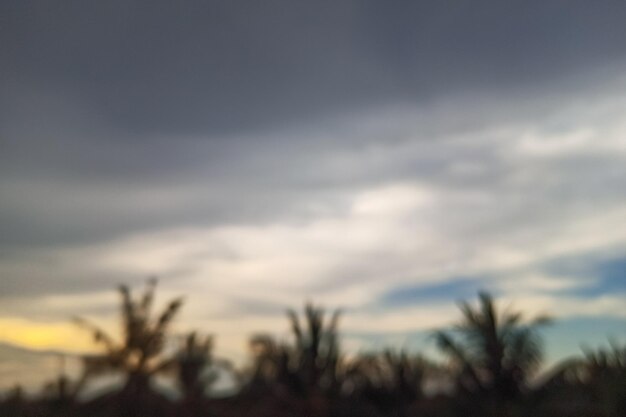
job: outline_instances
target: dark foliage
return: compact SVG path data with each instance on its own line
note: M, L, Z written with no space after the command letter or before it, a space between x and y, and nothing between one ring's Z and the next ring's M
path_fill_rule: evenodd
M421 356L394 350L349 357L341 353L338 334L339 312L327 316L321 308L307 304L301 317L294 311L287 312L292 340L286 343L267 335L253 336L250 345L253 364L249 370L237 372L227 363L212 356L213 338L192 333L183 338L177 351L167 354L170 325L182 305L181 299L173 300L157 315L152 310L156 282L151 281L141 296L135 299L128 288L120 287L122 332L118 340L85 320L78 320L79 324L91 332L102 349L101 355L85 357L83 376L77 380L70 380L62 369L59 377L47 385L40 396L27 397L19 387L4 395L0 403L0 416L30 417L83 416L103 417L236 416L267 417L295 416L326 417L402 417L491 416L626 417L626 347L613 343L609 348L586 352L581 358L568 359L531 383L531 378L540 366L542 349L537 327L547 322L543 318L524 323L521 313L499 312L489 294L481 293L477 308L462 302L463 320L451 330L439 331L435 335L439 348L450 360L447 366L437 365ZM124 375L124 383L119 389L88 400L81 400L80 393L85 384L107 372ZM240 390L227 398L212 398L210 389L217 376L215 370L218 365L235 373L240 381ZM155 390L152 379L159 374L171 377L180 394L178 399L167 398ZM439 384L439 391L428 392L425 388L428 382Z
M522 314L515 312L498 312L493 300L489 294L482 292L479 296L479 305L475 308L465 302L460 305L464 319L451 331L440 331L435 334L439 348L451 359L456 371L455 379L458 392L458 399L465 410L476 415L507 416L520 413L515 411L521 409L528 390L527 379L538 367L541 361L542 349L536 327L549 321L545 318L538 318L526 324L522 322Z

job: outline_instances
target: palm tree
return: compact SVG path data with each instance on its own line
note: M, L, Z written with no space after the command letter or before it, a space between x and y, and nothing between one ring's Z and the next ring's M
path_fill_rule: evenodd
M216 376L214 373L206 374L206 370L212 363L212 357L211 353L213 345L213 340L211 336L200 337L197 333L191 332L185 339L183 345L176 356L177 370L177 380L183 393L184 399L189 402L202 398L207 387L215 380Z
M160 314L153 315L152 308L157 280L150 280L141 296L136 299L132 297L129 287L119 286L121 301L122 341L117 341L100 328L81 318L76 319L77 323L92 333L95 342L103 348L104 352L100 355L84 357L84 363L87 375L96 375L109 372L122 372L125 376L125 384L122 392L128 394L138 394L145 393L149 386L150 377L173 366L174 358L163 358L163 350L170 324L182 305L182 298L171 300Z
M567 359L556 366L542 385L542 389L549 397L557 402L557 406L563 408L575 403L579 410L586 406L588 414L599 415L609 417L626 415L626 398L624 394L626 390L626 345L621 346L612 341L607 348L601 348L596 350L584 349L584 357ZM561 399L567 398L566 402Z
M305 390L318 389L325 391L334 391L338 390L339 354L337 334L337 328L340 312L335 310L327 324L324 322L324 310L309 303L304 308L304 318L301 322L296 312L292 310L287 311L295 341L293 352L294 368L300 382Z
M390 350L386 350L380 359L383 373L385 377L385 382L389 391L395 394L399 403L407 404L415 402L423 397L423 384L425 375L429 366L426 360L419 356L414 357L409 355L404 351L397 352Z
M249 385L258 386L284 380L284 377L289 370L288 361L289 363L289 354L287 345L279 343L271 336L266 334L259 334L252 337L249 342L250 349L253 359L253 365Z
M302 321L294 310L288 310L287 314L294 340L293 344L281 343L267 335L257 335L251 339L250 345L254 360L252 375L247 386L247 391L257 391L271 387L286 390L293 394L304 397L308 397L322 393L335 393L339 391L340 378L340 357L338 348L337 331L339 312L334 312L329 321L324 320L324 311L308 303L304 310L304 317Z
M388 411L393 410L393 415L402 416L407 414L409 408L422 399L424 395L423 386L427 372L434 370L434 366L425 359L419 355L411 355L404 351L396 351L388 349L381 353L357 357L353 362L353 371L348 380L352 390L351 395L359 401L370 403L382 411Z
M599 349L595 351L587 350L585 353L585 358L583 362L583 368L585 372L583 380L584 383L592 393L593 399L602 409L602 414L608 417L626 415L626 397L624 394L626 391L626 345L620 346L616 343L610 343L610 347Z
M502 404L518 398L525 390L528 376L537 369L542 357L541 341L536 328L549 322L544 316L523 324L521 314L509 312L498 313L491 296L486 293L479 293L479 307L475 308L464 302L459 305L464 319L450 331L439 331L435 335L439 348L460 368L456 386L462 391L474 395L481 395L498 406Z

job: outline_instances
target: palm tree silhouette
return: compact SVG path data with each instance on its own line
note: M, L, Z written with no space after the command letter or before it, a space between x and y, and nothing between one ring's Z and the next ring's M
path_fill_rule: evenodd
M84 357L85 372L89 375L96 375L111 372L122 372L125 376L125 382L122 392L131 395L145 393L148 389L151 376L173 367L175 358L164 358L162 354L170 324L182 305L182 298L171 300L160 314L154 315L152 309L156 284L156 280L152 279L148 282L143 294L135 300L128 287L123 285L119 287L121 298L122 341L117 341L100 328L81 318L76 319L77 323L92 333L95 342L104 349L104 354Z
M388 349L379 354L363 355L354 359L354 371L350 376L349 383L353 388L351 395L359 401L365 401L375 405L378 409L388 411L393 410L393 415L402 416L407 415L408 409L424 397L423 387L427 373L435 367L420 355L411 355L406 352Z
M589 350L585 350L585 357L582 362L583 370L583 384L591 394L594 402L600 405L602 414L608 417L613 416L621 416L626 415L626 397L624 394L626 391L626 345L620 347L617 343L611 342L609 348L602 348L595 351Z
M456 384L460 390L473 395L482 395L484 399L490 400L497 406L518 398L525 389L527 378L538 366L542 358L541 340L536 330L538 326L548 323L548 318L541 317L524 324L520 313L504 312L499 314L490 295L484 292L479 294L479 305L476 309L466 302L459 304L464 319L451 331L439 331L435 335L439 347L460 369Z
M183 393L185 401L192 402L202 398L208 386L215 381L216 377L215 373L205 374L206 370L212 363L212 358L211 353L213 345L213 340L211 336L200 337L196 332L192 332L185 337L183 345L176 356L176 364L177 380Z
M246 391L275 390L285 390L291 394L303 397L319 396L323 393L329 394L338 392L341 382L340 357L337 336L337 326L340 313L336 311L332 314L329 320L325 320L324 310L308 303L305 307L302 320L294 310L287 311L294 343L290 344L279 342L267 335L257 335L251 339L250 344L254 362L251 378L246 387Z
M555 365L543 380L540 389L543 396L551 407L561 413L573 408L581 415L595 415L603 417L620 417L626 415L626 398L624 394L626 390L626 345L621 346L612 341L607 348L602 348L595 350L583 349L584 356L568 358Z
M425 375L429 366L425 359L419 356L413 357L408 354L404 351L397 352L392 350L386 350L380 359L383 372L388 390L396 395L397 401L404 404L408 404L417 401L423 397L423 384Z
M302 323L295 310L289 310L288 314L295 343L293 354L295 365L295 371L301 384L305 390L318 389L325 391L332 391L337 389L339 372L338 366L340 357L338 347L337 328L340 312L335 311L326 325L324 321L324 310L308 303L305 307Z
M272 336L265 334L259 334L252 337L249 342L250 351L254 362L249 384L256 386L269 384L275 381L280 381L284 380L284 376L289 372L289 355L287 346L276 341Z

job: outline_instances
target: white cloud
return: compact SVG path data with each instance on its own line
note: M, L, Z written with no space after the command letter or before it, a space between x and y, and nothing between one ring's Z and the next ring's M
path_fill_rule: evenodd
M535 294L525 294L512 294L502 299L502 303L507 303L513 305L517 310L522 311L529 316L542 314L546 314L557 319L577 317L613 317L621 319L626 319L626 301L622 295L614 295L610 294L592 298L586 297L562 296Z

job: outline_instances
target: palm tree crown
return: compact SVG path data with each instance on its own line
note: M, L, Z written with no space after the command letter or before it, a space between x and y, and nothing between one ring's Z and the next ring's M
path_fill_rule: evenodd
M173 359L163 358L162 354L169 326L182 305L182 298L171 300L159 315L152 315L152 308L157 280L150 280L143 294L138 299L133 298L128 287L120 286L119 290L121 298L122 339L120 343L98 327L83 319L77 319L78 324L91 331L96 343L104 348L104 353L96 356L85 357L84 363L88 374L97 374L113 371L120 371L126 374L126 381L125 390L141 390L147 388L149 377L173 365Z
M548 319L544 317L538 318L527 323L522 323L522 314L509 312L498 313L491 296L486 293L479 293L479 305L476 309L464 302L460 306L464 319L451 331L440 331L435 334L439 346L460 368L460 374L457 382L460 389L475 393L478 392L489 393L500 399L511 399L517 396L524 388L528 375L538 367L542 357L541 341L536 330L537 326L547 323Z
M305 396L314 392L338 392L340 355L338 350L337 329L339 311L334 312L329 320L325 320L324 310L316 307L311 304L306 304L304 311L304 320L300 319L295 311L291 310L287 312L294 341L293 345L277 342L269 335L258 335L252 338L250 345L255 361L253 373L249 386L256 386L274 381L290 391Z

